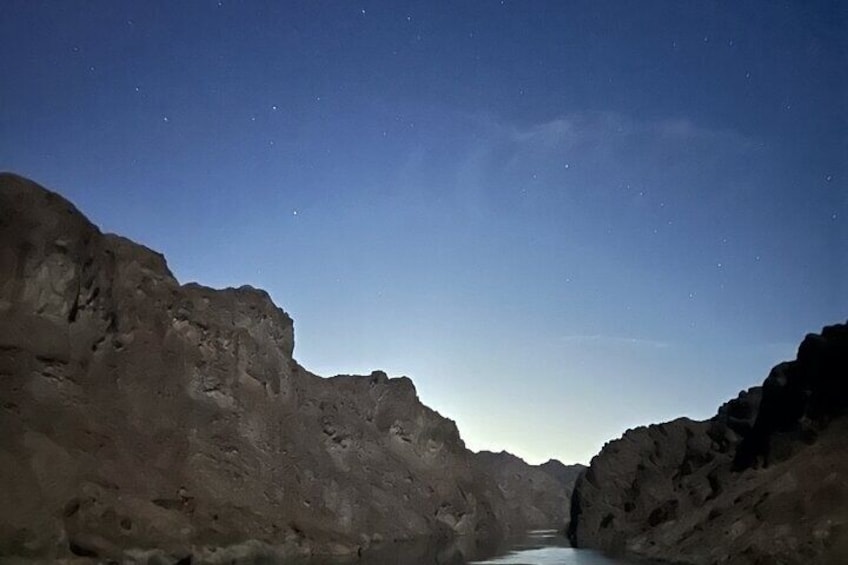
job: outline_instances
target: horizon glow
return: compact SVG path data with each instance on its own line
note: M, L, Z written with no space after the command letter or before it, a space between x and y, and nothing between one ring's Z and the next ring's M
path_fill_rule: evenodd
M760 384L774 364L791 358L804 335L848 318L848 11L845 3L757 2L730 7L713 3L469 2L252 3L248 2L143 3L98 0L82 6L11 0L0 25L0 168L21 174L65 196L104 231L116 232L163 253L178 280L216 287L251 285L265 289L296 321L296 360L318 374L385 372L412 377L423 402L456 422L469 448L512 452L534 464L551 458L584 463L624 430L681 416L706 419L741 390Z

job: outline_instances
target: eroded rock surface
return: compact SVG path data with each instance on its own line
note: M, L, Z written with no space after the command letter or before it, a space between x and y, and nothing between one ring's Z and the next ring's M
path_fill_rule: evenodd
M453 423L419 402L412 381L375 372L367 376L340 376L324 379L310 373L293 361L293 320L262 291L249 287L219 290L177 282L160 254L120 237L103 234L63 198L15 175L3 174L0 183L0 555L49 560L78 557L133 562L227 562L258 555L276 556L315 553L357 553L377 544L425 536L493 536L524 528L523 515L513 515L495 481L480 470ZM561 522L561 508L534 508L532 525Z
M555 459L552 459L538 466L538 468L552 477L562 485L566 490L569 501L577 478L588 468L583 464L573 464L567 465Z
M804 338L795 361L776 365L762 387L753 388L721 407L713 419L702 422L682 419L627 431L622 438L608 443L577 482L573 496L570 535L574 544L683 563L702 564L726 563L743 564L839 564L848 562L848 391L848 325L835 325Z
M475 465L481 474L493 478L497 492L489 494L488 498L503 499L504 504L498 506L498 511L505 510L509 516L525 524L529 530L555 526L560 529L567 523L569 516L570 497L574 482L583 466L579 465L567 466L556 460L552 460L542 465L532 466L516 456L504 451L497 453L483 451L476 454L474 458Z

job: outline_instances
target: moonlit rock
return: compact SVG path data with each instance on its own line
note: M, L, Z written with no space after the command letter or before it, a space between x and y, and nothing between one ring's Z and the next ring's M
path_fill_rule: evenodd
M825 327L820 334L809 334L800 345L795 360L776 365L761 386L753 387L721 406L711 420L695 421L686 418L626 431L621 438L606 444L574 486L569 536L576 545L674 563L779 563L799 565L810 563L844 563L848 550L848 532L845 528L848 485L843 478L848 470L848 380L848 323Z
M529 480L512 484L506 495L493 478L500 470L467 450L454 423L421 403L411 380L375 371L369 375L320 378L295 361L293 320L264 291L247 286L218 290L176 280L162 255L122 237L101 232L64 198L14 174L0 175L0 556L52 562L89 558L97 562L150 562L281 562L293 556L312 553L357 555L383 540L498 538L533 528L562 528L568 512L567 489L537 468L510 457L509 467Z

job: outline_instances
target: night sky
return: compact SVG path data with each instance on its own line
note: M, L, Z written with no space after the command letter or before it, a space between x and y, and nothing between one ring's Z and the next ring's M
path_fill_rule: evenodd
M0 169L17 172L65 195L99 226L163 252L178 279L219 287L249 284L263 288L295 319L297 360L319 374L386 372L412 377L424 402L455 421L471 449L507 449L537 464L551 457L584 462L626 428L681 416L706 418L742 389L760 383L773 364L792 357L805 333L848 318L848 3L835 1L669 2L351 2L156 2L3 0L0 21Z

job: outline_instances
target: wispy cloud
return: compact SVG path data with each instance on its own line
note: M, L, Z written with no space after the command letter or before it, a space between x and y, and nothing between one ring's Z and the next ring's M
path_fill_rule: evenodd
M670 343L663 341L635 337L619 336L614 336L598 334L576 334L574 335L559 336L559 342L566 344L597 344L617 346L626 346L662 349L670 347Z
M656 134L662 139L677 142L716 143L736 151L746 151L755 147L757 143L756 139L730 129L718 129L701 126L687 118L668 118L645 123L647 130Z
M651 119L639 119L618 113L597 111L565 114L546 121L528 124L518 124L489 117L465 120L473 134L466 152L466 161L461 167L467 176L469 169L481 169L500 178L505 174L522 174L531 169L539 175L552 174L559 176L570 167L570 172L588 174L600 182L614 174L637 176L652 172L665 175L675 170L685 176L699 169L722 170L721 164L741 158L747 162L750 152L759 146L757 140L734 130L708 127L686 117L666 117ZM475 175L482 182L495 180L484 173Z
M635 153L639 154L665 152L675 154L689 149L708 150L717 150L725 154L746 152L756 145L757 141L733 130L705 127L686 117L672 117L643 120L612 112L583 112L565 115L543 122L522 126L504 124L500 126L501 135L511 143L516 155L566 151L575 153L575 157L590 158L594 155L620 157Z
M633 182L651 190L666 189L719 199L721 191L744 184L744 175L756 175L752 153L760 144L739 132L705 126L688 117L668 117L640 119L614 112L572 112L535 123L518 123L496 117L464 114L452 116L452 125L433 129L438 132L411 151L398 171L398 184L406 195L416 185L423 199L432 199L434 193L443 198L446 206L473 216L490 208L493 194L527 189L540 197L545 194L579 197L590 194L599 206L618 206L621 197L620 186Z
M650 119L637 119L613 112L581 112L568 114L543 122L522 126L503 124L493 124L508 135L515 143L529 143L543 145L551 145L563 142L576 142L601 137L605 138L634 135L679 141L684 140L720 140L725 143L730 142L738 148L748 147L755 140L733 130L712 128L700 125L687 117L670 117Z

